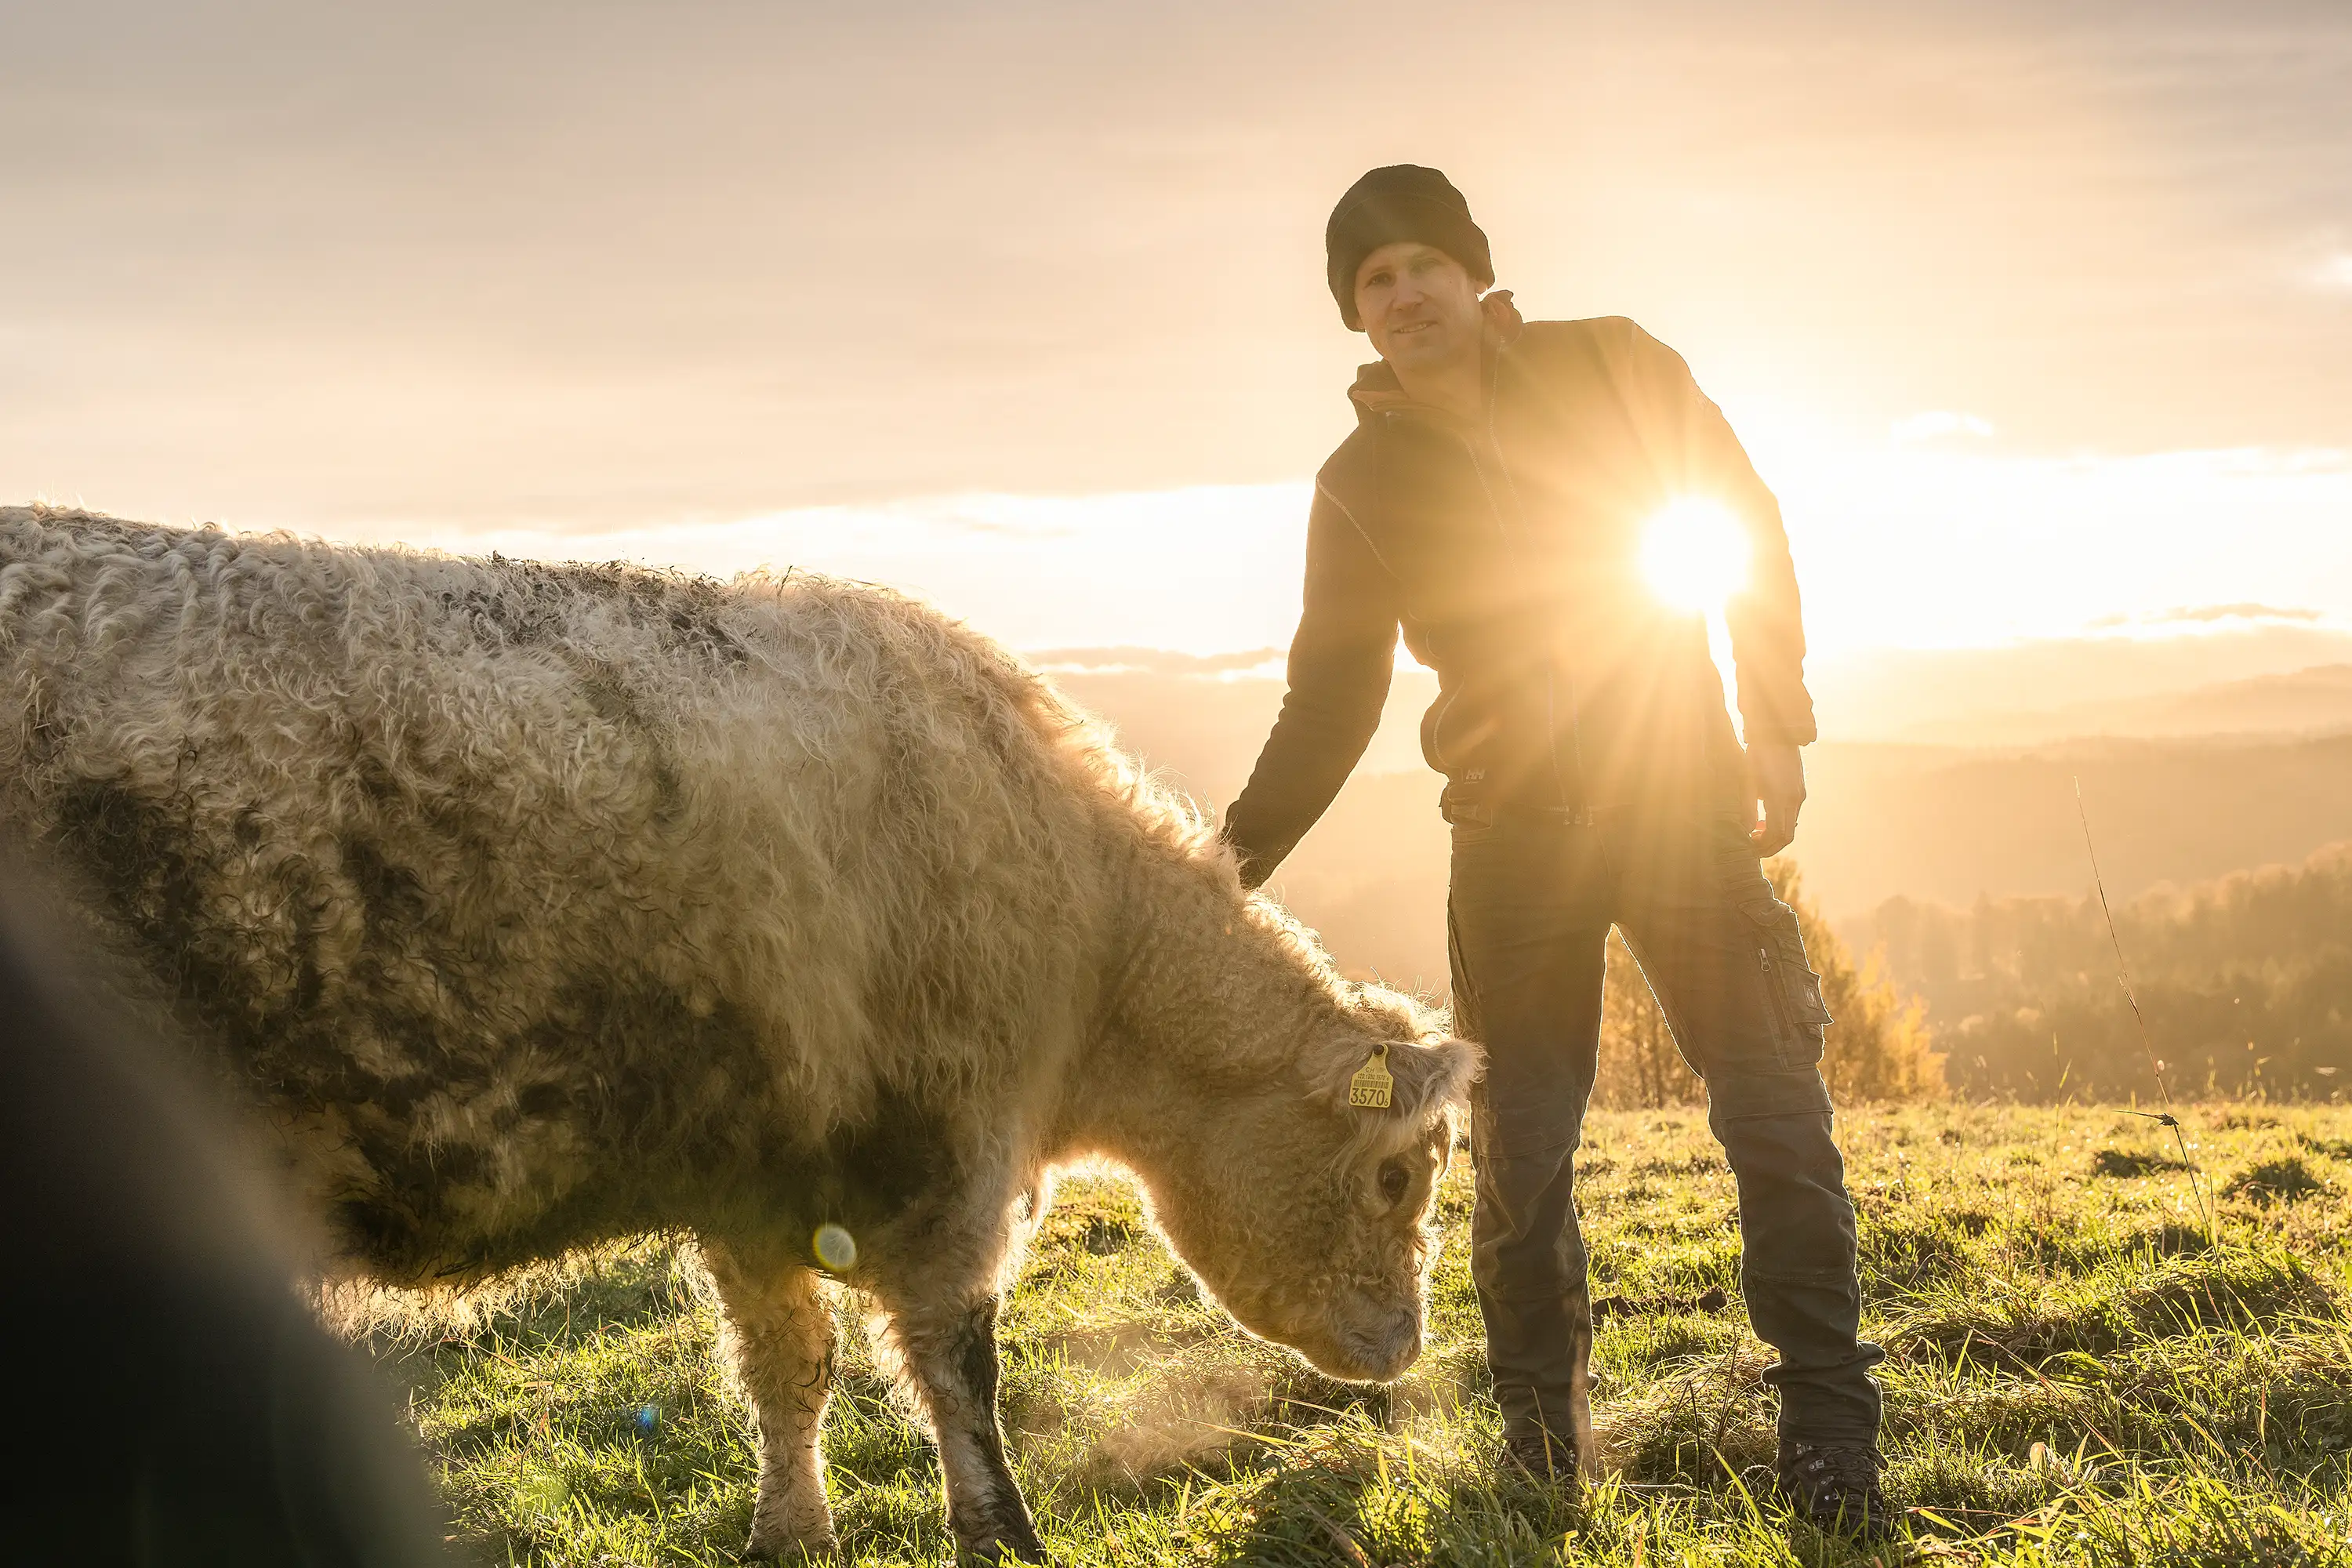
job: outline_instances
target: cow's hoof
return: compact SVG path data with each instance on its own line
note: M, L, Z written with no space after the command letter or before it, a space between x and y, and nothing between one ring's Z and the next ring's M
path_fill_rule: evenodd
M839 1561L838 1542L829 1531L821 1535L794 1537L780 1531L772 1532L755 1532L743 1553L746 1560L776 1563L787 1568L803 1563L831 1563Z
M1046 1554L1034 1530L1009 1530L990 1538L961 1542L958 1560L962 1563L996 1565L1016 1563L1041 1563L1046 1562Z

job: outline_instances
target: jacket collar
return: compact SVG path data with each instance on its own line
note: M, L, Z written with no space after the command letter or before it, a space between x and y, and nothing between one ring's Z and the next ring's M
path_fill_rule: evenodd
M1443 416L1443 411L1418 402L1405 392L1391 367L1382 359L1360 366L1358 376L1348 395L1358 410L1360 421L1399 410L1412 409ZM1497 355L1518 338L1524 323L1508 289L1492 289L1480 300L1484 323L1481 357L1486 368L1491 370Z

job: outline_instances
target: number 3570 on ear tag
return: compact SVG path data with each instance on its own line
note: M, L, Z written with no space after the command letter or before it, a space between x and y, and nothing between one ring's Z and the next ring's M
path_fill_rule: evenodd
M1349 1102L1351 1107L1386 1109L1391 1106L1393 1078L1384 1066L1389 1048L1384 1043L1376 1051L1373 1057L1352 1075L1349 1084Z

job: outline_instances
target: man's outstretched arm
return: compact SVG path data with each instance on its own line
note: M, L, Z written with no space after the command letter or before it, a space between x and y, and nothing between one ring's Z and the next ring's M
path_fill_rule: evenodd
M1221 834L1235 848L1244 886L1259 887L1330 805L1378 728L1391 675L1400 607L1395 583L1347 512L1318 486L1310 517L1302 614L1287 662L1287 690L1280 713L1245 787L1225 816Z

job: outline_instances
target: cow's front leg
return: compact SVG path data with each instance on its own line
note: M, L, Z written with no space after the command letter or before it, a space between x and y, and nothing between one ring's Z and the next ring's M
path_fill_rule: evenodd
M824 1490L819 1431L832 1381L835 1326L814 1272L761 1247L735 1248L706 1243L704 1249L725 1312L736 1366L751 1400L758 1428L760 1471L748 1554L756 1557L782 1555L799 1550L819 1556L834 1552L835 1541Z
M964 1553L985 1561L1044 1562L1044 1550L1007 1461L997 1410L999 1371L995 1336L996 1299L992 1294L940 1301L883 1300L898 1353L928 1411L939 1447L950 1525Z

